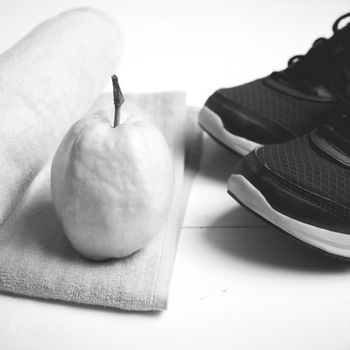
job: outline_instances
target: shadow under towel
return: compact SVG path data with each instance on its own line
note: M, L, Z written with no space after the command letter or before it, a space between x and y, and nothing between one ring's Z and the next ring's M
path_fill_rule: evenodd
M173 156L175 171L175 194L169 217L163 229L147 247L124 259L114 259L104 262L92 262L80 256L70 245L56 216L50 194L50 161L35 179L28 190L23 201L4 226L0 228L0 290L22 295L130 310L143 311L165 310L167 306L170 280L175 258L177 243L184 216L192 182L198 169L201 150L201 133L197 125L197 110L186 108L184 93L175 92L152 94L127 94L124 108L132 113L136 111L141 112L160 128L167 140ZM113 110L112 94L105 94L96 102L95 109L101 108Z

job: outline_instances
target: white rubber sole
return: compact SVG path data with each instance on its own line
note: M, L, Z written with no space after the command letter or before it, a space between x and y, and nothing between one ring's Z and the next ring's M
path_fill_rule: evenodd
M231 149L241 155L244 156L252 151L256 148L262 146L262 145L249 140L239 136L233 134L229 132L225 129L221 119L217 114L208 108L209 107L204 106L200 111L198 119L199 125L212 136L217 139Z
M227 186L228 191L238 198L237 199L249 208L262 217L298 239L304 242L331 254L347 258L350 258L350 235L342 233L331 231L313 226L299 221L289 217L277 211L271 207L265 198L244 176L234 174L229 178Z

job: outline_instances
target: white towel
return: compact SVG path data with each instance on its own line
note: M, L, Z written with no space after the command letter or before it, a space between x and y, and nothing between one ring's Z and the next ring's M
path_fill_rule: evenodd
M111 260L106 262L91 262L74 251L70 245L56 216L50 197L50 163L45 167L32 184L22 204L0 230L0 290L30 296L130 310L146 311L166 309L167 305L171 273L174 265L177 243L192 182L199 165L201 146L201 133L197 124L197 115L195 111L186 109L184 93L160 93L158 94L140 94L126 95L126 102L124 108L131 110L140 110L146 113L151 121L163 132L170 147L173 156L175 173L175 196L169 217L164 227L154 240L146 247L128 258ZM104 95L97 104L101 109L113 110L112 95Z
M0 222L0 226L11 213L32 180L55 149L68 127L76 120L83 116L104 88L120 59L122 48L121 34L117 24L105 14L93 9L83 8L66 12L41 24L15 45L0 56Z

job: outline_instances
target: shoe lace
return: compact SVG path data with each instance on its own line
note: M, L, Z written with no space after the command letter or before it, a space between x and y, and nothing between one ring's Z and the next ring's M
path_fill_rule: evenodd
M307 90L314 89L316 85L321 86L326 86L331 89L344 100L350 101L350 60L344 60L344 55L340 54L346 50L343 38L336 39L337 34L350 25L350 23L340 28L340 23L345 19L350 17L350 13L346 13L337 19L332 27L334 35L332 38L328 39L322 37L315 40L310 50L304 55L295 55L289 59L287 69L281 72L284 80L286 80L292 84ZM349 45L347 50L349 51Z

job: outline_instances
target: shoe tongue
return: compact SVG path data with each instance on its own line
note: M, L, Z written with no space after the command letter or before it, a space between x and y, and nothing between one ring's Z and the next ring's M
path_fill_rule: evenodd
M337 64L339 70L338 73L337 91L342 98L346 101L350 101L350 23L343 28L336 32L332 38L330 39L331 55L333 55L335 64Z
M335 32L333 36L328 40L330 45L330 49L333 54L338 55L350 50L350 23L344 27Z
M288 70L286 77L288 82L289 77L290 82L297 81L296 88L313 97L324 98L330 100L336 91L344 100L350 100L350 23L344 27L335 32L333 36L327 40L325 39L319 39L304 57L295 66ZM336 87L332 85L332 89L330 90L330 83L338 79Z

